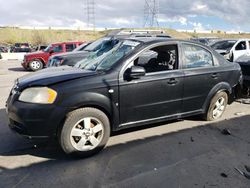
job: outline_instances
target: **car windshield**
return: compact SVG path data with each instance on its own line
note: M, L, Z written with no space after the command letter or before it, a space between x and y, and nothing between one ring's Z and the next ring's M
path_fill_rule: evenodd
M44 50L44 52L49 52L50 48L51 50L52 45L48 45Z
M86 46L87 46L91 43L84 43L82 44L73 50L73 52L81 51L85 50Z
M111 40L111 38L105 37L100 39L99 39L93 42L84 48L84 51L94 52L102 48L103 48L104 45Z
M237 41L235 40L231 40L227 41L221 41L216 43L211 46L213 49L218 50L230 50L234 45Z
M141 43L139 42L130 40L127 40L123 41L119 41L112 49L107 52L103 53L100 53L100 50L96 52L91 53L88 57L82 60L75 65L75 67L81 68L83 69L95 71L104 70L108 70L117 62L122 58L133 51L135 47L136 47Z

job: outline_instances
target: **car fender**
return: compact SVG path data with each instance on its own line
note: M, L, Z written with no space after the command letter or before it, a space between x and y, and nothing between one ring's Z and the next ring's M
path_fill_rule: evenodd
M206 112L209 106L211 100L215 95L217 93L221 91L226 91L228 95L229 98L232 93L232 88L229 83L225 82L220 82L222 83L219 83L212 88L209 93L206 99L202 109L203 109L204 112Z
M99 93L91 92L83 92L85 93L81 93L71 96L69 96L67 100L63 100L59 102L61 104L59 105L65 107L68 109L68 113L72 111L80 108L89 107L93 107L98 109L104 112L108 117L112 126L111 128L113 129L114 128L119 124L119 109L115 103L112 100L111 96L109 97Z

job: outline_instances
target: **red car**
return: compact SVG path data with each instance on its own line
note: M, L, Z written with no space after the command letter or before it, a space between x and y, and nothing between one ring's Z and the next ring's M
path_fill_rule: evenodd
M64 42L62 43L54 43L49 45L45 50L31 53L26 54L22 63L22 65L26 70L31 69L29 70L35 71L39 70L43 68L47 65L49 57L53 55L72 51L84 42Z

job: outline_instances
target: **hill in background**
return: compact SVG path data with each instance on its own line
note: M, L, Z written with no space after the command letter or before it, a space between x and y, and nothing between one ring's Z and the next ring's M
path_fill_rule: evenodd
M17 42L28 42L34 45L43 44L47 44L55 42L72 41L91 41L101 37L105 35L112 30L99 31L93 32L94 31L71 30L50 30L52 29L44 30L33 30L29 29L9 28L0 28L0 44L7 44L11 45ZM161 29L164 30L170 35L175 38L186 39L197 37L208 37L231 38L250 38L250 34L226 34L222 33L202 34L197 33L179 32L175 30L163 28Z

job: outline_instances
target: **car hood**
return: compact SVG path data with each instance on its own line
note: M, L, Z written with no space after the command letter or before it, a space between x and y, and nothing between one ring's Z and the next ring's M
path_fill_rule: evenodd
M23 89L24 88L34 86L46 86L58 83L83 77L91 76L97 74L96 72L92 71L85 70L77 68L65 66L61 66L63 67L58 67L48 68L37 72L31 73L27 75L22 77L17 80L19 88Z
M25 55L25 56L29 57L30 56L39 56L45 54L43 53L47 53L43 51L35 51L37 52L32 52Z

